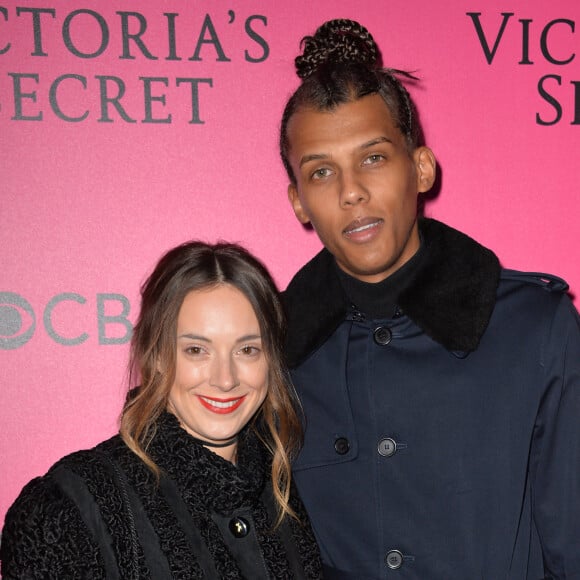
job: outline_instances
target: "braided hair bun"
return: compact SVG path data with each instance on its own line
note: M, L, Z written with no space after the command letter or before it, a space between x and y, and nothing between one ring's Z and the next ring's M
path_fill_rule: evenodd
M302 39L303 54L295 58L296 72L300 79L304 80L323 65L332 63L337 64L352 63L363 64L373 69L379 60L379 53L378 48L373 38L366 28L354 21L345 19L336 19L328 21L319 27L313 36L307 36Z

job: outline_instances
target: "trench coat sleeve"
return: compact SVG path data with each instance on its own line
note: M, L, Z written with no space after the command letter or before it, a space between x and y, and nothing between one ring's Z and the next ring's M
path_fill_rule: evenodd
M77 508L51 479L49 476L34 479L25 486L16 500L7 513L3 530L0 552L2 579L7 580L62 580L66 578L80 578L96 580L104 577L98 548L92 540Z
M545 334L542 363L545 374L546 389L538 412L530 458L530 474L533 493L534 518L542 546L546 580L580 580L580 317L566 294L562 296L550 325Z

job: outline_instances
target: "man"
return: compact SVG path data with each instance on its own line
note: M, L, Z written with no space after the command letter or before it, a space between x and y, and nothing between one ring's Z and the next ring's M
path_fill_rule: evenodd
M392 71L377 68L373 38L357 23L341 20L326 23L304 43L304 54L295 61L302 84L287 104L281 125L281 154L290 179L288 195L298 220L314 228L326 248L298 272L284 294L289 318L288 359L306 416L306 442L293 472L319 541L327 578L358 580L392 578L431 580L580 579L580 322L562 280L552 276L527 274L502 269L495 255L464 235L436 221L417 218L417 197L432 187L436 173L434 153L419 144L417 121L408 95Z

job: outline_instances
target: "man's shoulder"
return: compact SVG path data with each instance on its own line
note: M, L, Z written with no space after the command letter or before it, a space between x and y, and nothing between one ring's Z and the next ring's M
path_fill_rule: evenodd
M347 306L347 300L340 284L334 263L334 259L328 250L323 249L297 272L282 295L282 300L286 313L288 327L286 347L287 361L290 367L295 367L330 335L344 317Z
M500 274L500 284L505 285L516 285L529 286L543 290L552 293L563 293L568 291L569 287L568 283L563 279L553 274L541 272L529 272L503 268Z
M569 287L566 281L556 275L539 272L527 272L508 269L503 269L500 276L500 281L497 292L496 313L500 320L508 318L515 327L543 329L542 332L549 332L549 329L560 328L566 326L577 327L580 319L571 297L568 293Z
M511 269L502 269L497 292L497 302L520 303L530 309L529 315L531 316L540 309L544 307L553 307L563 301L570 301L568 294L569 286L565 280L556 275L542 272L530 272Z
M292 330L295 323L302 321L307 317L313 320L329 318L333 319L338 315L344 313L346 297L339 281L333 256L328 250L322 249L294 275L285 291L282 292L282 300L287 313L290 330Z
M320 286L325 284L328 278L333 273L333 267L334 259L328 250L324 248L313 257L297 271L291 279L286 289L282 294L286 297L292 297L302 294L312 288L312 286Z

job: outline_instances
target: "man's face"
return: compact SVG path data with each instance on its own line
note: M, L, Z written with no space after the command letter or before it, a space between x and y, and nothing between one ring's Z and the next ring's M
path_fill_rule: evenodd
M324 245L334 256L339 266L350 275L367 282L378 282L392 274L414 255L420 244L416 220L417 194L431 188L435 175L435 161L430 149L422 146L410 154L401 131L395 127L389 111L380 95L374 94L339 106L331 111L300 110L292 116L287 126L290 145L289 159L298 183L289 185L288 196L298 219L302 224L311 223Z

